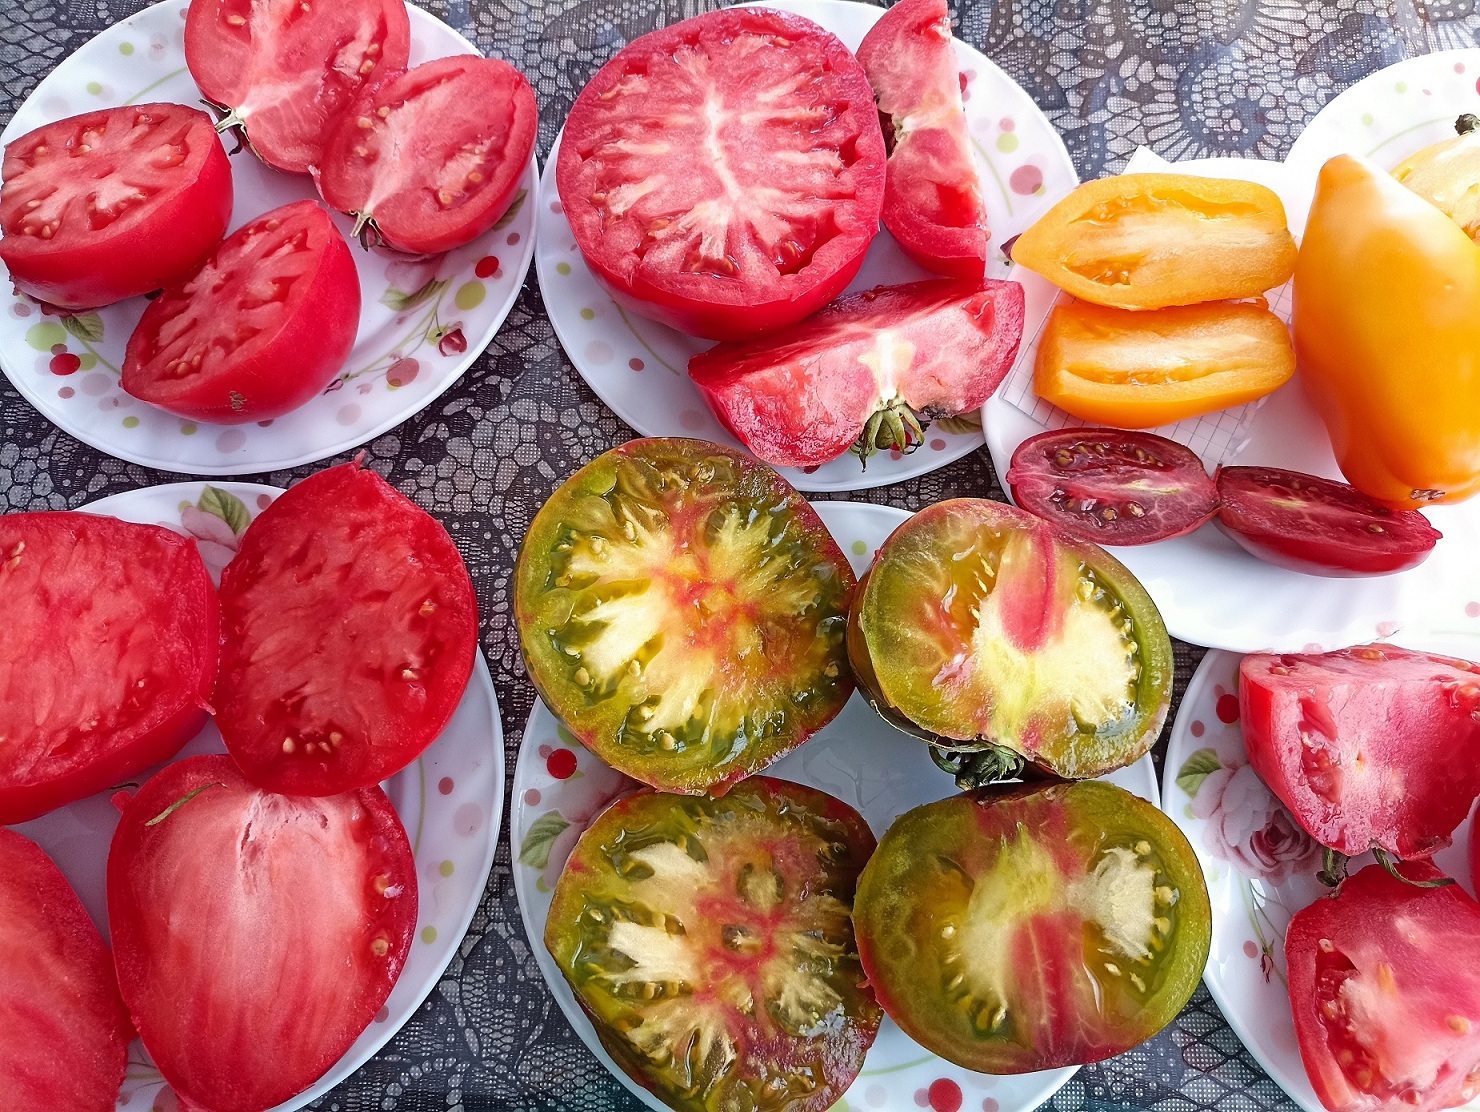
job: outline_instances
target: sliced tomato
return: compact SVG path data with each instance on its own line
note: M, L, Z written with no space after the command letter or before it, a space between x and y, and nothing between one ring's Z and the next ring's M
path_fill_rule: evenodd
M1169 707L1173 667L1170 641L1154 602L1131 573L1100 547L1073 538L1026 512L985 499L954 499L931 506L897 528L882 547L854 598L848 630L848 652L860 687L876 710L893 724L993 773L1016 774L1028 763L1053 776L1076 778L1099 775L1135 761L1155 743ZM989 760L971 762L977 750Z
M194 274L151 301L127 345L121 380L125 392L187 419L227 424L270 419L294 410L321 392L342 368L353 346L360 316L360 289L351 253L324 208L305 199L265 213L234 232Z
M163 528L74 511L0 516L0 824L20 823L116 784L173 755L205 725L217 665L220 612L215 590L194 542Z
M380 1010L403 970L419 912L415 862L405 831L385 793L375 786L326 798L287 797L252 787L227 755L208 755L179 760L148 780L124 810L108 855L107 892L119 986L139 1035L161 1073L183 1099L213 1112L262 1112L304 1091L334 1065Z
M509 209L532 152L539 118L534 93L525 76L507 62L462 54L437 60L379 79L366 87L338 120L314 175L320 192L331 206L356 217L355 233L364 241L418 254L441 253L470 242L491 228Z
M679 1112L737 1108L821 1112L833 1106L857 1076L882 1019L857 958L850 917L856 880L876 843L866 823L852 808L823 792L782 780L754 776L720 799L646 793L621 800L599 816L578 842L554 891L544 940L612 1058L629 1076Z
M776 466L816 466L854 450L865 463L876 449L915 450L923 441L923 428L930 420L978 410L1011 370L1024 328L1024 294L1018 283L990 280L985 283L935 280L869 290L839 299L805 321L753 342L718 345L691 358L688 372L713 412L756 456Z
M189 0L184 43L187 67L202 92L223 114L219 129L237 128L251 148L268 166L304 174L319 162L333 125L364 84L379 74L405 68L410 50L409 16L403 0L265 0Z
M1344 483L1281 469L1258 467L1224 467L1216 475L1221 506L1218 520L1225 533L1258 558L1289 570L1330 577L1352 577L1387 574L1412 568L1424 561L1442 536L1418 510L1390 509Z
M1107 782L983 789L916 808L894 821L860 878L853 916L862 964L885 1012L925 1049L968 1069L993 1074L1013 1074L1085 1064L1125 1051L1153 1036L1175 1017L1196 989L1209 954L1212 915L1204 879L1193 850L1175 824L1151 804Z
M890 148L882 219L886 227L913 260L933 271L978 282L984 274L989 231L963 103L961 78L955 54L946 0L903 0L887 10L861 42L857 55L875 92L880 114L888 121L885 136Z
M850 566L815 511L780 476L742 453L698 440L650 439L631 442L597 457L558 488L531 524L515 567L515 614L529 676L547 705L584 744L621 772L664 791L717 794L802 743L839 713L852 691L844 646L848 601L855 582Z
M719 340L745 339L799 321L839 295L858 271L879 224L886 174L886 152L868 81L854 57L835 36L806 18L766 8L736 7L693 17L635 39L600 70L576 99L561 139L555 174L560 197L579 249L598 282L628 308L686 332Z
M1466 1103L1480 1092L1480 971L1465 957L1480 948L1480 906L1456 884L1428 889L1405 883L1372 864L1346 880L1337 891L1297 911L1289 925L1285 939L1289 993L1301 1057L1318 1098L1330 1112L1432 1112ZM1403 866L1403 874L1418 881L1439 878L1439 871L1425 861Z
M293 486L252 522L222 576L222 657L216 692L217 722L226 746L251 782L272 790L320 797L380 783L409 765L436 739L456 710L472 674L478 643L477 605L470 577L454 542L438 522L358 461L325 470Z
M158 289L185 278L211 253L226 232L234 200L230 164L207 114L179 104L149 103L89 112L48 124L23 135L6 145L0 187L0 255L18 291L66 310L95 308Z
M1156 435L1108 429L1065 429L1040 433L1022 441L1014 451L1006 480L1018 505L1079 538L1108 545L1140 545L1184 535L1212 519L1218 508L1217 487L1197 455L1180 443Z

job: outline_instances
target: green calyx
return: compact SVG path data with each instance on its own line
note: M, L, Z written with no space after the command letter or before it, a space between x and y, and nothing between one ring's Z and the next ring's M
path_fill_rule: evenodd
M865 470L870 456L880 450L897 450L904 454L912 453L924 442L924 425L914 411L903 401L895 401L871 414L864 429L850 450L858 456Z
M364 249L369 250L383 242L383 238L373 218L373 214L367 211L360 211L353 214L355 220L350 234L356 238Z
M1398 867L1402 862L1380 846L1373 846L1371 851L1377 864L1390 875L1403 883L1413 887L1426 889L1446 887L1455 883L1454 879L1443 876L1425 880L1416 880L1404 875ZM1322 884L1335 888L1340 886L1347 876L1349 857L1329 847L1323 847L1323 867L1317 874L1317 878Z
M1026 762L1022 755L1002 746L992 745L970 750L946 749L931 744L929 749L932 760L942 770L952 775L961 790L968 791L1002 781L1020 779L1026 769Z

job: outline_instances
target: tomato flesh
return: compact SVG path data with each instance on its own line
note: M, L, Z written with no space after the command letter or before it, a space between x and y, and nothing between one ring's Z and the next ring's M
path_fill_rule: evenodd
M864 819L843 802L814 789L768 777L753 777L719 800L646 793L614 803L581 837L555 889L544 940L612 1057L633 1079L682 1112L727 1108L821 1112L836 1103L857 1075L882 1018L860 968L850 915L857 876L875 845Z
M623 305L683 331L720 340L744 339L796 322L838 296L856 273L879 225L886 174L886 154L871 91L862 68L837 38L808 19L766 8L736 7L689 18L634 40L599 71L576 99L561 140L555 173L560 199L581 252L598 281Z
M18 291L60 308L89 309L146 293L183 279L209 255L224 235L232 209L233 193L230 164L206 114L178 104L151 103L99 110L47 124L13 140L5 149L0 192L0 255Z
M636 440L598 457L567 480L534 518L515 570L515 612L529 675L547 705L581 741L616 769L662 790L689 793L718 792L799 745L841 711L852 690L844 648L847 608L855 577L817 513L779 475L740 452L693 439Z
M1152 805L1109 783L1092 782L992 788L951 797L907 812L890 827L859 881L854 918L862 964L885 1012L926 1049L968 1069L995 1074L1013 1074L1090 1063L1124 1051L1151 1037L1174 1018L1192 994L1208 961L1212 916L1203 876L1191 847L1173 823Z
M473 585L455 543L439 523L374 473L354 462L325 470L292 487L252 522L222 576L223 651L216 690L217 722L228 749L250 781L270 790L320 797L376 784L408 766L437 738L458 707L474 666L479 630Z

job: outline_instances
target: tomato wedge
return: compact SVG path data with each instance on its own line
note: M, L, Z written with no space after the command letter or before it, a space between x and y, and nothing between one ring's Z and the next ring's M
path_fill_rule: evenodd
M857 272L880 223L887 158L869 81L853 56L836 37L806 18L765 8L735 7L693 17L635 39L600 70L576 99L561 139L556 169L558 191L580 252L598 280L622 305L686 332L719 340L745 339L799 321L839 295Z
M119 993L109 948L64 876L41 848L20 835L0 827L0 985L0 1077L4 1077L6 1108L87 1112L114 1112L127 1065L127 1045L133 1034Z
M889 120L886 141L890 147L882 218L886 227L910 257L926 268L951 276L979 281L984 275L989 231L963 103L961 81L953 44L950 19L945 0L903 0L886 11L861 42L857 55L875 92L880 114Z
M0 255L18 291L65 310L95 308L170 285L192 272L219 243L226 230L234 201L230 164L207 114L178 104L149 103L85 113L39 127L7 144L0 174Z
M321 797L376 784L411 764L439 735L455 711L472 674L478 642L477 605L472 583L455 543L438 522L358 461L325 470L293 486L252 522L222 576L222 656L216 691L217 724L228 749L251 782L270 790Z
M850 917L856 880L876 843L866 823L852 808L823 792L786 781L754 776L720 799L646 793L616 802L581 836L556 886L544 940L612 1057L627 1074L679 1112L737 1108L818 1112L832 1108L856 1077L883 1018L860 968Z
M0 824L20 823L116 784L173 755L204 726L217 665L220 613L215 590L194 542L163 528L78 512L50 512L0 516L0 820Z
M860 878L854 913L861 962L885 1012L925 1049L968 1069L993 1074L1013 1074L1085 1064L1125 1051L1153 1036L1176 1016L1196 988L1210 953L1211 913L1205 882L1193 850L1175 824L1151 804L1114 785L1094 781L1044 786L1013 785L971 792L914 809L894 821Z
M600 456L567 479L533 519L515 568L514 605L527 672L546 704L581 742L626 775L668 792L717 794L799 745L839 713L852 691L844 646L847 606L855 581L850 566L815 511L779 475L740 452L695 439L635 440Z
M187 68L204 95L223 115L218 130L236 129L262 161L282 171L305 173L320 162L330 129L363 85L377 74L406 67L410 46L409 18L404 0L339 0L309 3L299 0L190 0L186 18L184 43Z
M151 302L127 344L121 380L125 392L184 418L226 424L270 419L292 411L319 394L342 368L356 337L362 298L351 252L323 208L304 199L264 214L235 231L195 273Z
M371 1022L400 976L411 944L418 910L416 864L405 832L385 793L375 786L327 798L292 797L261 791L247 782L229 756L208 754L178 761L149 779L124 810L107 859L107 895L119 986L140 1037L160 1071L182 1099L215 1112L262 1112L298 1094L322 1076Z

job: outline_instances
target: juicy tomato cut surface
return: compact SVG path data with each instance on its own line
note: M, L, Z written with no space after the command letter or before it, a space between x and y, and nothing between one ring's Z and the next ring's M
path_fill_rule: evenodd
M924 1048L965 1068L992 1074L1020 1073L1090 1063L1121 1052L1151 1037L1177 1015L1196 987L1209 955L1211 912L1202 872L1186 838L1156 807L1107 782L990 788L952 797L907 812L888 830L860 879L854 913L861 962L885 1012Z
M844 647L848 601L855 582L850 566L814 510L776 472L737 451L694 439L635 440L597 458L566 481L534 518L515 570L515 609L527 670L546 704L585 745L625 774L663 790L689 793L718 792L805 741L839 712L853 690Z
M472 583L455 543L438 522L374 473L355 462L324 470L287 490L247 528L237 554L222 574L222 663L216 691L217 719L226 746L251 781L267 789L305 795L328 795L376 784L411 764L440 735L462 698L474 666L478 633L477 605Z
M646 793L614 803L581 837L555 889L544 940L612 1057L633 1079L682 1112L741 1107L762 1112L820 1112L833 1106L856 1077L883 1018L861 970L850 917L857 875L876 845L865 821L846 804L817 790L768 777L753 777L719 800Z
M855 275L878 228L886 178L886 153L869 82L857 61L836 37L806 18L763 8L736 7L689 18L634 40L597 73L576 100L563 133L555 172L560 198L581 253L598 281L617 299L639 313L690 333L719 340L746 339L800 320L836 297Z

